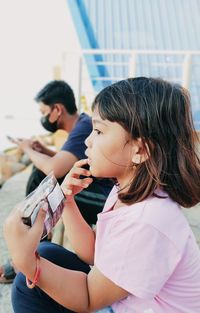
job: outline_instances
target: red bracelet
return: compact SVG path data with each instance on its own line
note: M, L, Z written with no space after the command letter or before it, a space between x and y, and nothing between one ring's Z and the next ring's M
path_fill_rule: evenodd
M28 288L33 289L37 283L38 282L41 270L39 265L40 257L37 251L35 252L36 260L36 269L33 281L32 281L28 278L26 276L26 284Z

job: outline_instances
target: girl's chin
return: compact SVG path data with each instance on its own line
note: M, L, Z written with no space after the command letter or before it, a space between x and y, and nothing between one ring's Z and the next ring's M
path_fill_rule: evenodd
M90 171L92 176L102 178L105 176L102 177L101 173L99 171L95 170L95 169L91 164L89 167L89 171Z
M93 166L91 164L89 167L89 171L90 171L92 176L96 176L96 172Z

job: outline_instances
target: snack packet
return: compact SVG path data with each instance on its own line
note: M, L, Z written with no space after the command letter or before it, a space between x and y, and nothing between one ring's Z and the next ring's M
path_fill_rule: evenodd
M22 219L24 223L29 226L33 225L39 211L42 206L46 211L46 217L44 223L44 228L41 240L48 235L52 229L56 224L61 216L63 211L65 197L56 179L52 173L50 173L31 194L28 195L18 206L19 209L23 211L23 215Z

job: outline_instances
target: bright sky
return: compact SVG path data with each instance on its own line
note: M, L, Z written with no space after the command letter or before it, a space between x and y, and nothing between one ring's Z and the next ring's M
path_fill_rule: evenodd
M30 115L30 111L34 110L31 102L29 106L30 101L37 91L52 78L52 67L60 62L61 53L65 49L67 37L66 0L0 0L0 36L1 40L0 57L0 116L7 114L17 114Z
M1 40L0 49L0 148L5 145L5 135L20 136L22 132L29 135L42 130L39 123L39 113L37 104L32 100L37 92L49 81L53 79L53 67L61 62L61 53L66 50L70 40L70 26L68 27L69 17L67 9L67 0L0 0L0 36ZM16 119L11 121L6 117L13 115ZM27 119L20 121L21 117Z

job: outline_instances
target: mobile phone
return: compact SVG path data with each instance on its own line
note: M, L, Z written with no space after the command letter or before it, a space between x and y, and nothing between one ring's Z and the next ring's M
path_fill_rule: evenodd
M16 142L14 138L8 135L7 134L7 139L13 143L15 143Z

